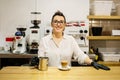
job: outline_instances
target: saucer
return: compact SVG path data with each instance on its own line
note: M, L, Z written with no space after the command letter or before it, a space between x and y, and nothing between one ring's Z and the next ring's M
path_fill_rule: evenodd
M72 67L68 66L65 68L64 68L61 66L59 66L58 69L63 71L67 71L71 69L71 68Z

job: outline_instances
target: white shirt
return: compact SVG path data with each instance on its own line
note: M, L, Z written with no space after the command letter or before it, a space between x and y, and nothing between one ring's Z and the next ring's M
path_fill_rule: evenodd
M79 47L77 43L73 37L68 35L64 34L62 41L60 42L58 46L57 46L53 40L52 34L50 34L46 36L41 39L39 47L38 56L39 57L41 57L45 56L44 52L47 52L46 55L49 59L48 65L51 66L59 66L60 64L60 59L64 57L65 58L66 58L69 63L69 65L71 65L71 61L72 57L77 60L78 60L78 63L83 64L86 57L88 57Z

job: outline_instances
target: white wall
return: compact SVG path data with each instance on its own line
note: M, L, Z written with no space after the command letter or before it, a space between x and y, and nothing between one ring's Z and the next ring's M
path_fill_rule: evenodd
M5 44L5 37L8 36L14 36L14 34L16 30L16 28L20 25L24 25L25 27L29 27L30 25L30 12L34 10L35 9L34 0L0 0L0 46L4 46Z
M35 0L0 0L0 46L4 46L5 42L5 40L4 40L6 36L14 36L15 31L16 33L16 28L20 25L22 25L27 28L28 28L33 25L30 23L31 17L30 12L36 11L35 10ZM44 27L50 26L50 24L51 18L55 11L56 12L58 10L62 11L66 17L67 21L75 21L86 20L86 15L90 14L89 13L89 0L37 0L37 11L41 12L42 13L41 16L41 24L39 25L40 27L41 33L41 37L43 36L44 32ZM29 32L27 31L26 31L27 33Z

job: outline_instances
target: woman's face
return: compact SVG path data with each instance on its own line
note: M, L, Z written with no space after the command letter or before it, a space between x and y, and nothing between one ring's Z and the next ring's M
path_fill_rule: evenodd
M52 23L51 24L53 29L53 33L62 33L64 31L65 27L66 24L63 16L58 16L58 15L54 17Z

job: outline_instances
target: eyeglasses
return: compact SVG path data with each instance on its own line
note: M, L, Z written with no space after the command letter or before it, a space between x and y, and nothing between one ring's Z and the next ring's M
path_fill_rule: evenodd
M63 24L66 22L64 21L60 20L62 21L54 20L53 23L57 25L58 23L62 25Z

